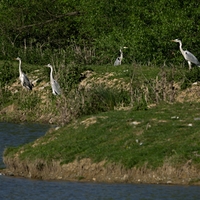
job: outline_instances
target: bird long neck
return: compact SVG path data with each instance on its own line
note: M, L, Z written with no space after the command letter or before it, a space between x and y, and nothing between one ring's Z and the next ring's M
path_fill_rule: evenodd
M123 57L123 53L121 49L120 50L120 58L122 61Z
M21 60L19 60L19 74L21 75L22 74L21 65Z
M50 75L50 80L53 80L53 69L51 65L50 70L51 68Z
M183 42L179 41L179 47L182 54L184 55L184 50L182 48L182 43Z

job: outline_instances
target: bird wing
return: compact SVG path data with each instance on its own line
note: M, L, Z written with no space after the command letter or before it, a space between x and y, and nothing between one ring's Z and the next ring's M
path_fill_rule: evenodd
M121 61L119 57L115 60L114 65L115 66L117 66L121 64Z
M56 80L53 80L53 84L52 85L53 89L56 94L60 95L61 91L60 86Z
M23 86L31 90L32 90L33 85L29 80L27 76L23 73Z
M184 53L184 55L185 59L191 62L192 63L197 64L195 65L200 65L200 63L196 57L190 52L186 50Z

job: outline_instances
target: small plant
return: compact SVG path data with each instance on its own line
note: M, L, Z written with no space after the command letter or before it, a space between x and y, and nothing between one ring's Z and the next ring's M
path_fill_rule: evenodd
M19 106L19 109L25 111L25 110L29 111L33 111L37 107L40 102L40 99L37 93L32 93L28 91L20 91L19 93L19 97L17 101L18 101L17 105Z
M185 76L181 85L181 89L185 89L191 86L192 84L192 83L200 81L200 68L198 67L193 67L193 68L185 73Z
M104 85L95 85L95 83L92 87L92 88L85 92L85 98L83 108L84 106L84 114L90 114L99 112L103 112L111 110L114 110L115 107L118 107L123 104L124 106L130 104L129 95L130 94L126 91L122 89L120 90L112 88L107 87Z
M62 117L62 122L67 123L73 119L80 117L80 116L93 114L101 112L104 112L115 109L115 107L120 107L121 105L125 106L130 104L129 95L130 94L126 91L121 89L122 90L112 89L102 85L98 85L94 84L90 89L86 88L78 89L74 89L70 91L67 95L67 99L66 97L61 97L60 101L56 101L57 103L57 108L60 112Z

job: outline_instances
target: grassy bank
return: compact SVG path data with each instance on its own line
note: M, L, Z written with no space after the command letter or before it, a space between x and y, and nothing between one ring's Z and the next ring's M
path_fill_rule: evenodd
M199 133L200 125L200 109L197 104L185 103L180 103L172 105L163 104L147 110L139 111L130 110L126 111L117 111L107 112L78 119L74 122L56 131L50 132L43 137L34 142L18 148L10 148L6 150L4 156L11 156L17 152L20 152L20 159L28 159L32 160L43 159L47 161L57 160L64 164L74 161L75 159L90 158L95 162L99 162L106 159L110 162L119 163L128 168L136 166L141 167L145 165L155 168L162 166L165 162L169 162L174 166L183 164L189 160L192 160L192 163L200 167L200 159L199 155L200 145Z
M154 103L158 104L163 101L166 102L174 102L178 92L181 88L185 89L194 82L199 79L199 69L195 68L189 72L182 67L174 66L154 66L152 65L144 66L134 63L131 65L124 65L117 67L108 65L100 66L80 66L73 64L64 65L63 63L54 65L54 78L60 83L62 90L62 95L58 97L53 97L49 81L49 69L43 65L31 65L22 61L22 69L28 76L31 82L33 82L34 86L32 91L28 91L22 88L18 78L19 74L18 69L18 62L14 61L0 61L0 72L1 75L0 80L0 119L4 121L32 121L62 124L67 124L72 120L84 115L88 115L111 110L121 107L131 106L135 110L147 109L147 106Z
M119 67L109 66L86 66L78 82L70 87L64 85L66 80L58 76L64 93L59 97L52 96L50 87L48 83L48 71L43 68L30 74L31 80L37 80L32 92L24 91L14 78L5 91L1 90L2 94L9 94L1 109L2 119L13 119L17 116L21 116L20 120L37 121L44 121L63 125L57 130L49 131L46 135L31 143L18 147L12 147L5 149L4 158L8 171L24 176L40 178L54 178L93 180L94 177L98 177L102 170L108 170L98 180L104 182L109 171L114 176L109 181L117 181L114 177L120 171L122 176L121 181L133 181L133 177L139 172L138 181L157 183L159 179L164 183L171 181L175 183L183 183L181 179L182 174L187 174L184 183L198 183L199 179L200 157L200 141L199 137L200 117L198 104L199 90L198 84L190 87L194 81L198 81L199 68L195 68L190 71L180 68L161 66L142 66L134 64L130 66L123 65ZM148 181L148 174L152 174L151 181ZM89 170L94 167L96 175ZM173 177L180 180L172 181ZM87 173L81 173L85 169ZM79 163L84 161L84 165ZM73 170L67 172L69 168ZM93 166L96 162L97 166Z
M165 180L175 183L178 174L182 173L184 166L186 171L190 172L193 166L198 173L200 166L200 141L199 137L200 119L198 104L194 103L177 103L172 105L164 104L154 107L150 109L141 111L129 110L113 111L85 117L79 119L70 124L55 131L49 132L43 137L32 143L16 148L7 148L4 153L4 160L12 170L13 164L10 160L20 159L14 165L25 162L28 167L31 162L36 170L34 177L40 176L41 170L45 165L49 166L53 162L59 163L62 167L77 160L90 159L92 163L98 163L105 162L103 168L113 163L127 170L135 169L140 170L145 168L143 175L145 175L148 183L148 173L144 174L149 170L158 171L164 171L163 166L169 166L164 168L168 172L168 167L176 169L176 175L174 174L174 179L171 177ZM197 172L193 177L189 177L185 183L197 183L199 180ZM87 177L77 176L80 172L73 172L77 179L87 179ZM182 183L184 178L177 183ZM63 175L57 174L57 178ZM37 166L43 166L41 169ZM159 181L153 180L154 183Z

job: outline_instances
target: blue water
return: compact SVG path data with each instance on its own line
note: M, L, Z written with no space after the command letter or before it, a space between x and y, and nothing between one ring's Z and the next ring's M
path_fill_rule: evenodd
M19 178L8 177L4 176L0 176L0 199L14 199L19 200L23 199L32 200L38 199L45 200L59 200L63 199L72 200L112 200L133 200L131 199L140 200L200 200L200 187L196 186L178 186L156 185L134 184L123 184L87 183L83 183L63 181L44 181Z
M64 199L71 200L200 200L200 186L185 186L163 185L139 184L117 184L95 183L81 182L59 181L47 181L30 179L13 177L6 176L0 175L0 200L60 200ZM0 123L0 154L2 155L4 148L8 146L15 146L32 141L41 136L44 135L49 128L49 125L33 124L20 124L4 123ZM0 166L5 166L2 162L2 156L0 159Z
M45 134L50 127L50 125L46 124L30 124L26 123L18 124L12 123L0 122L0 168L6 167L4 166L2 159L3 151L6 147L13 146L18 146L35 140L41 136Z

